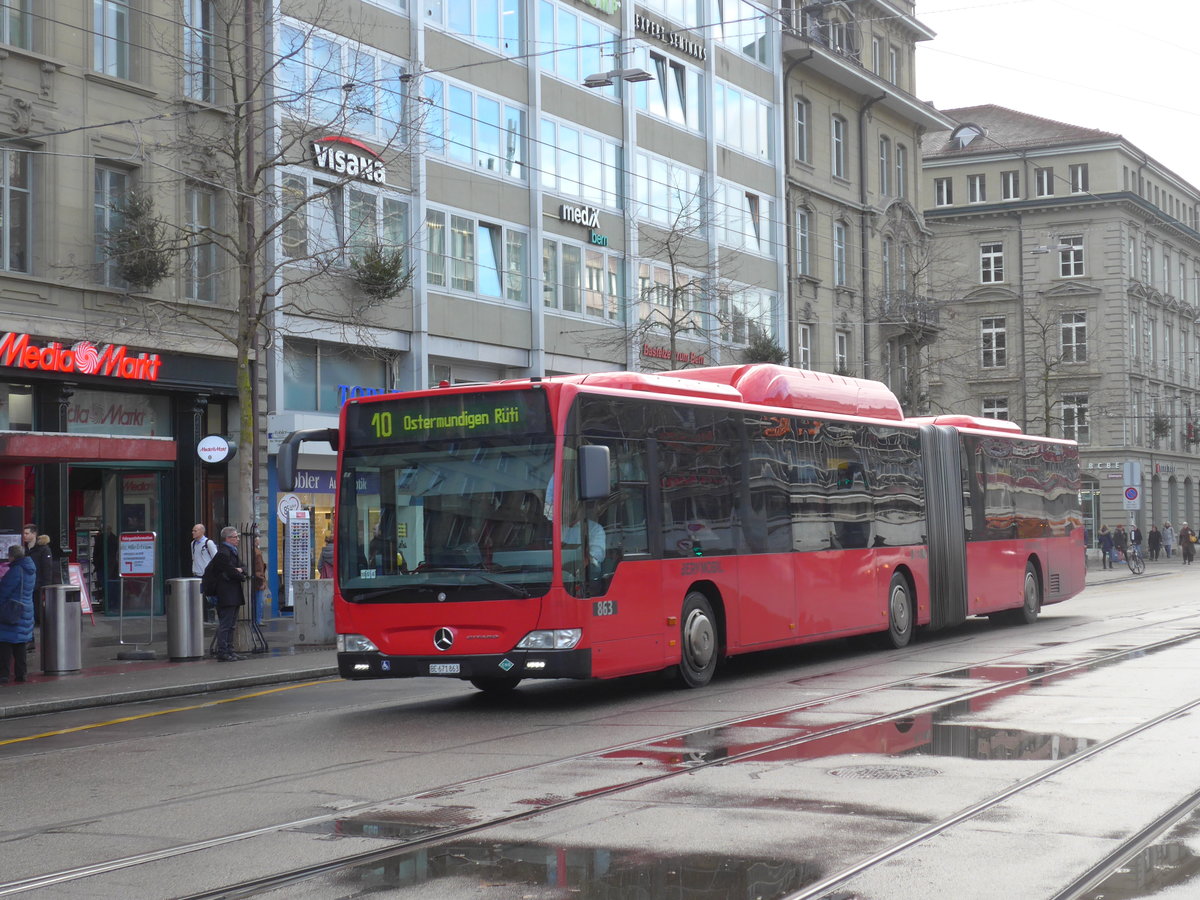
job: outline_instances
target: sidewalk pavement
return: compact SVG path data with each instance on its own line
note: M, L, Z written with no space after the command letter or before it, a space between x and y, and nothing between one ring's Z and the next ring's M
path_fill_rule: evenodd
M246 659L238 662L219 662L210 656L199 660L174 662L168 660L165 619L156 617L154 640L133 644L133 640L147 636L147 620L136 620L122 632L118 620L96 614L94 624L86 615L82 622L81 671L65 675L42 674L42 646L29 653L29 682L0 686L0 719L227 690L337 676L336 653L332 645L298 645L296 624L292 618L269 619L262 628L269 648L261 653L246 652L251 643L244 623L239 623L237 649ZM1100 568L1099 558L1093 551L1087 561L1087 582L1089 586L1193 571L1176 557L1147 563L1145 575L1133 575L1123 563L1110 570ZM118 654L137 649L154 650L154 660L118 659ZM205 625L204 648L210 647L215 625Z
M268 650L251 654L247 623L239 622L234 646L245 659L237 662L219 662L211 656L196 660L175 662L169 661L165 617L155 617L153 640L149 640L149 620L142 618L125 623L124 632L116 619L98 614L93 618L83 615L79 672L61 675L42 674L44 644L39 634L37 650L28 652L29 670L28 683L0 685L0 719L163 698L202 694L208 692L329 677L337 675L336 652L332 645L298 645L296 624L292 618L267 619L262 627ZM117 655L142 650L154 651L154 659L119 659ZM215 624L205 624L204 648L207 653L215 633Z

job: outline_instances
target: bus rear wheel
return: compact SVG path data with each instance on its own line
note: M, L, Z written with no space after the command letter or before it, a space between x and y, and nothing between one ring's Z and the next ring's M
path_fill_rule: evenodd
M908 645L912 638L914 630L914 612L912 596L907 579L897 571L892 577L888 591L888 612L889 626L887 631L880 635L882 644L886 648L900 649Z
M1023 589L1023 605L1018 609L1010 611L1010 621L1014 624L1034 624L1040 612L1041 600L1041 588L1034 562L1029 560L1025 571Z
M518 686L522 679L518 677L500 676L481 677L472 677L469 682L479 690L489 694L497 695L510 692Z
M699 591L692 591L686 596L682 607L680 641L681 659L677 669L679 678L685 687L692 688L703 687L711 681L717 665L719 645L717 624L712 607L707 597Z

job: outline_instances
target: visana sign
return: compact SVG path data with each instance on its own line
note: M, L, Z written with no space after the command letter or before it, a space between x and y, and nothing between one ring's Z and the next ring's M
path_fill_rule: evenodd
M158 354L140 353L134 357L125 345L109 345L101 349L89 341L78 341L67 350L61 342L53 341L42 347L30 343L30 335L8 332L0 341L0 364L24 369L114 377L135 380L156 381L162 360Z
M377 153L361 142L346 137L328 136L313 142L314 163L318 168L377 184L384 184L386 176L385 166Z

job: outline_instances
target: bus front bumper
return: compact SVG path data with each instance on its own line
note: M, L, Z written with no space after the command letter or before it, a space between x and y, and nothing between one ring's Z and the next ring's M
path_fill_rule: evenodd
M338 654L339 675L348 680L421 677L442 677L463 679L482 678L569 678L582 679L592 677L591 649L554 651L513 651L505 654L460 656L396 657L374 652L344 652Z

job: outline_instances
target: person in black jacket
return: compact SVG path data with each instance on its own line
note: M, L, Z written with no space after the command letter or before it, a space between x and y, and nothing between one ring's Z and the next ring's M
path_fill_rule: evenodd
M49 536L38 536L38 525L31 523L23 525L22 539L25 556L33 561L36 571L36 580L33 595L35 625L40 626L42 619L42 588L57 581L53 574L53 560L49 545Z
M233 651L232 640L238 609L244 602L243 584L248 577L238 552L240 537L237 527L227 526L220 531L221 542L211 564L216 570L217 587L215 596L218 615L218 626L216 638L216 653L218 661L234 661L244 659Z

